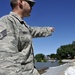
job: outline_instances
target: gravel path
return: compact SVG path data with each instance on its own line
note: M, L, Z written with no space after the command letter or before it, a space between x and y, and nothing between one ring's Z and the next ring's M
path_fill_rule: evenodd
M66 64L59 66L55 67L51 67L47 70L46 71L45 73L41 74L42 75L65 75L64 72L68 67L72 66L72 63L66 63Z

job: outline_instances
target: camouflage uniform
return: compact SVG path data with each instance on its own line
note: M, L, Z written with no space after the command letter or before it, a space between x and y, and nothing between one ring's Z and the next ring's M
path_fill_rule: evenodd
M23 20L17 15L13 12L10 12L10 14L2 17L0 20L0 75L39 75L39 74L35 68L34 67L34 54L32 44L32 38L39 37L43 37L51 35L51 31L50 31L49 27L29 27L24 20Z

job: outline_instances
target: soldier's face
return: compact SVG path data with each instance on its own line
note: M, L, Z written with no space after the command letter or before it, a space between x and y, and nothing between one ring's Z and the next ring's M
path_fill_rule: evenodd
M29 3L25 1L22 1L22 3L23 9L22 7L24 16L27 16L25 17L30 16L31 10L32 9Z

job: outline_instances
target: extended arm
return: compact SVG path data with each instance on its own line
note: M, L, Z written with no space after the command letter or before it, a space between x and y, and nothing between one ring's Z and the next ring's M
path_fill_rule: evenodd
M54 32L54 28L52 27L30 27L30 32L33 38L42 37L44 37L52 35L52 32Z

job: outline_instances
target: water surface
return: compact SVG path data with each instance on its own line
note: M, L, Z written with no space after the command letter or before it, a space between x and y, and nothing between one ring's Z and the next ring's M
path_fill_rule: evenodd
M57 62L35 62L35 66L37 69L41 69L49 67L53 67L61 65Z

